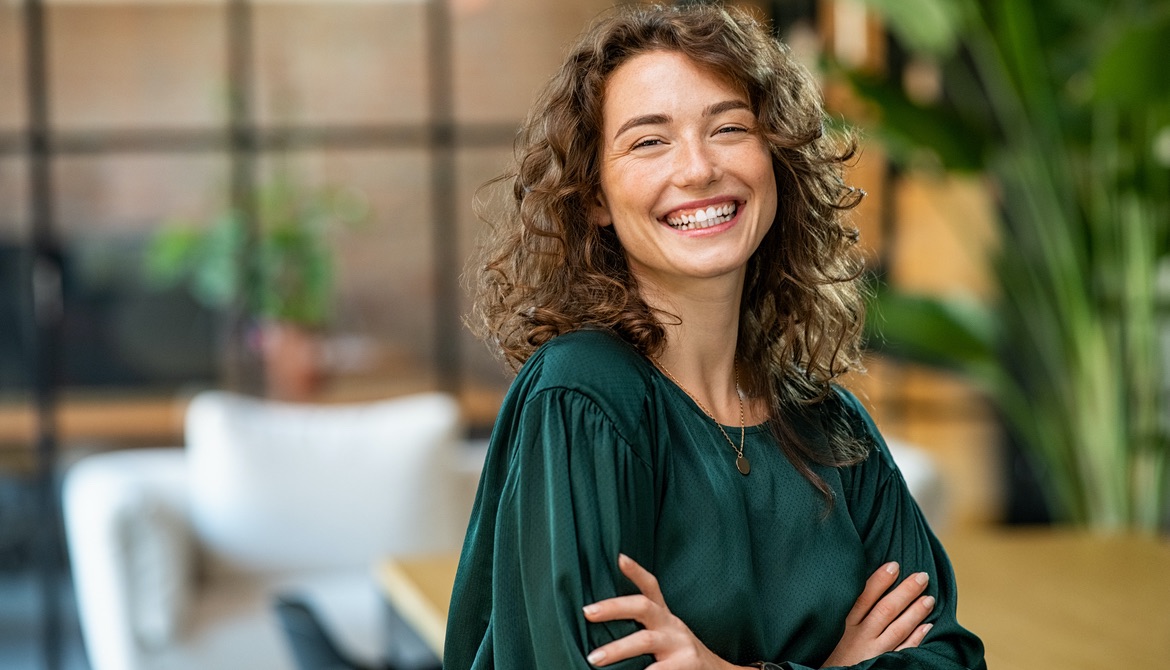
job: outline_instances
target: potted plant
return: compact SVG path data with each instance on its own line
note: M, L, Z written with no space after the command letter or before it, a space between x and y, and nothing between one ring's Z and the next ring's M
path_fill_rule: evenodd
M211 310L225 312L234 308L242 309L249 322L248 342L263 361L267 395L281 399L304 400L312 396L324 380L321 341L330 316L333 281L333 268L330 239L337 227L362 221L368 216L365 200L353 192L331 187L304 189L284 172L256 191L257 237L249 246L249 232L242 213L234 209L223 211L203 226L185 221L172 221L160 228L149 243L144 262L147 279L158 287L185 285L195 300ZM253 251L250 258L244 257L250 247Z
M926 151L945 169L981 170L997 200L1001 245L992 261L999 297L984 308L884 289L875 293L873 343L898 355L962 371L988 389L1015 440L1035 463L1050 506L1057 518L1102 529L1135 528L1151 531L1167 524L1170 469L1170 78L1159 68L1170 56L1170 13L1164 3L1138 1L1123 4L1003 0L865 0L883 19L912 64L932 66L941 76L942 94L932 101L915 100L905 92L899 72L886 79L845 71L856 92L878 110L872 133L885 140L893 158L911 169Z

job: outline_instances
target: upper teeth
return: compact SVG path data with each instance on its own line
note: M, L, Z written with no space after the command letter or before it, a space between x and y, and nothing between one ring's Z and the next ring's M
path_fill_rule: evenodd
M727 222L736 214L737 206L735 202L729 202L724 204L711 206L704 209L699 209L688 212L676 212L667 217L667 222L671 227L681 230L701 229Z

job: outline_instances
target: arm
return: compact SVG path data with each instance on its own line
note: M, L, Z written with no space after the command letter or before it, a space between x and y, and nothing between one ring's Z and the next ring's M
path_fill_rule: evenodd
M651 670L662 664L680 670L732 670L744 668L723 660L705 646L681 619L670 612L655 577L627 556L621 555L618 560L621 570L641 591L641 595L617 597L586 606L585 615L591 621L635 620L645 628L594 650L587 658L593 665L601 667L642 654L652 655L657 662ZM898 565L892 562L879 568L869 579L846 620L846 631L824 666L840 665L867 660L887 651L898 651L915 647L922 642L931 625L921 623L933 607L933 597L920 596L929 580L925 573L914 574L887 594L898 576ZM757 663L755 667L765 666L765 670L779 668L773 664Z
M708 670L749 670L744 666L737 666L720 658L699 641L687 625L671 613L654 576L628 556L620 555L618 561L621 571L641 591L640 595L619 597L585 606L585 615L591 621L604 622L628 619L638 621L644 628L626 637L616 640L594 650L586 659L596 667L605 667L622 660L644 654L653 656L656 662L650 669L666 666L679 669Z
M619 572L615 558L622 552L652 565L657 485L647 454L635 445L640 439L619 428L589 397L574 391L553 388L532 394L500 421L485 470L452 601L446 661L451 668L531 668L537 670L584 670L590 667L584 657L595 648L638 629L632 621L587 623L582 608L589 603L637 591ZM623 669L645 668L650 659L640 657L614 666ZM453 635L476 638L472 643L452 643Z
M843 475L845 500L863 543L868 563L875 567L892 560L900 564L903 574L925 573L930 578L924 593L935 600L925 621L931 628L917 647L885 653L849 667L861 670L916 668L939 670L985 669L982 643L975 635L960 626L956 618L957 592L954 575L943 548L929 527L907 488L871 418L852 395L842 391L841 396L856 435L871 442L873 451L864 463L846 469ZM780 666L792 670L805 670L805 666L790 663Z
M854 519L872 574L843 623L844 635L823 666L857 666L861 668L967 668L961 656L944 649L937 658L914 651L940 620L943 635L958 634L960 644L972 645L981 664L982 651L977 640L954 622L954 597L951 601L949 619L940 619L934 609L940 592L954 594L954 580L944 556L940 562L933 558L941 551L923 521L882 444L875 444L872 460L858 467L842 470L843 498L838 501ZM653 654L658 661L687 668L722 669L729 666L709 652L663 602L653 575L644 574L638 579L624 568L623 572L640 585L643 595L600 602L589 614L591 620L634 619L647 630L598 650L597 666L636 654ZM860 437L870 442L881 439L858 407L846 406L846 414ZM789 662L784 668L803 669L807 666ZM931 582L943 579L943 589ZM891 540L903 539L898 547ZM881 560L888 555L896 560Z

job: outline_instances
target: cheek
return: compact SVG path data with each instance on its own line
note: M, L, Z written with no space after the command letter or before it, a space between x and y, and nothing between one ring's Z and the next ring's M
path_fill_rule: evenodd
M772 154L762 142L757 141L730 147L723 158L725 165L729 166L741 180L750 185L760 196L765 196L769 193L774 193L776 189L776 182Z
M770 178L763 184L763 189L766 194L765 198L767 202L764 212L765 217L770 221L776 217L778 210L778 187L774 178Z
M602 176L601 191L610 213L616 217L621 212L629 212L638 213L649 209L653 203L651 184L649 180L654 171L643 169L626 168L610 171Z
M765 153L758 168L758 174L756 187L762 201L762 214L770 220L776 216L779 189L770 155Z

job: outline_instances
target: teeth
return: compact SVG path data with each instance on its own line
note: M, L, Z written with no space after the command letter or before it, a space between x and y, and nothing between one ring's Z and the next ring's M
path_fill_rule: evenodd
M668 225L678 230L691 230L708 228L729 221L735 216L737 209L737 203L730 202L721 205L708 207L704 209L699 209L687 214L675 214L667 219Z

